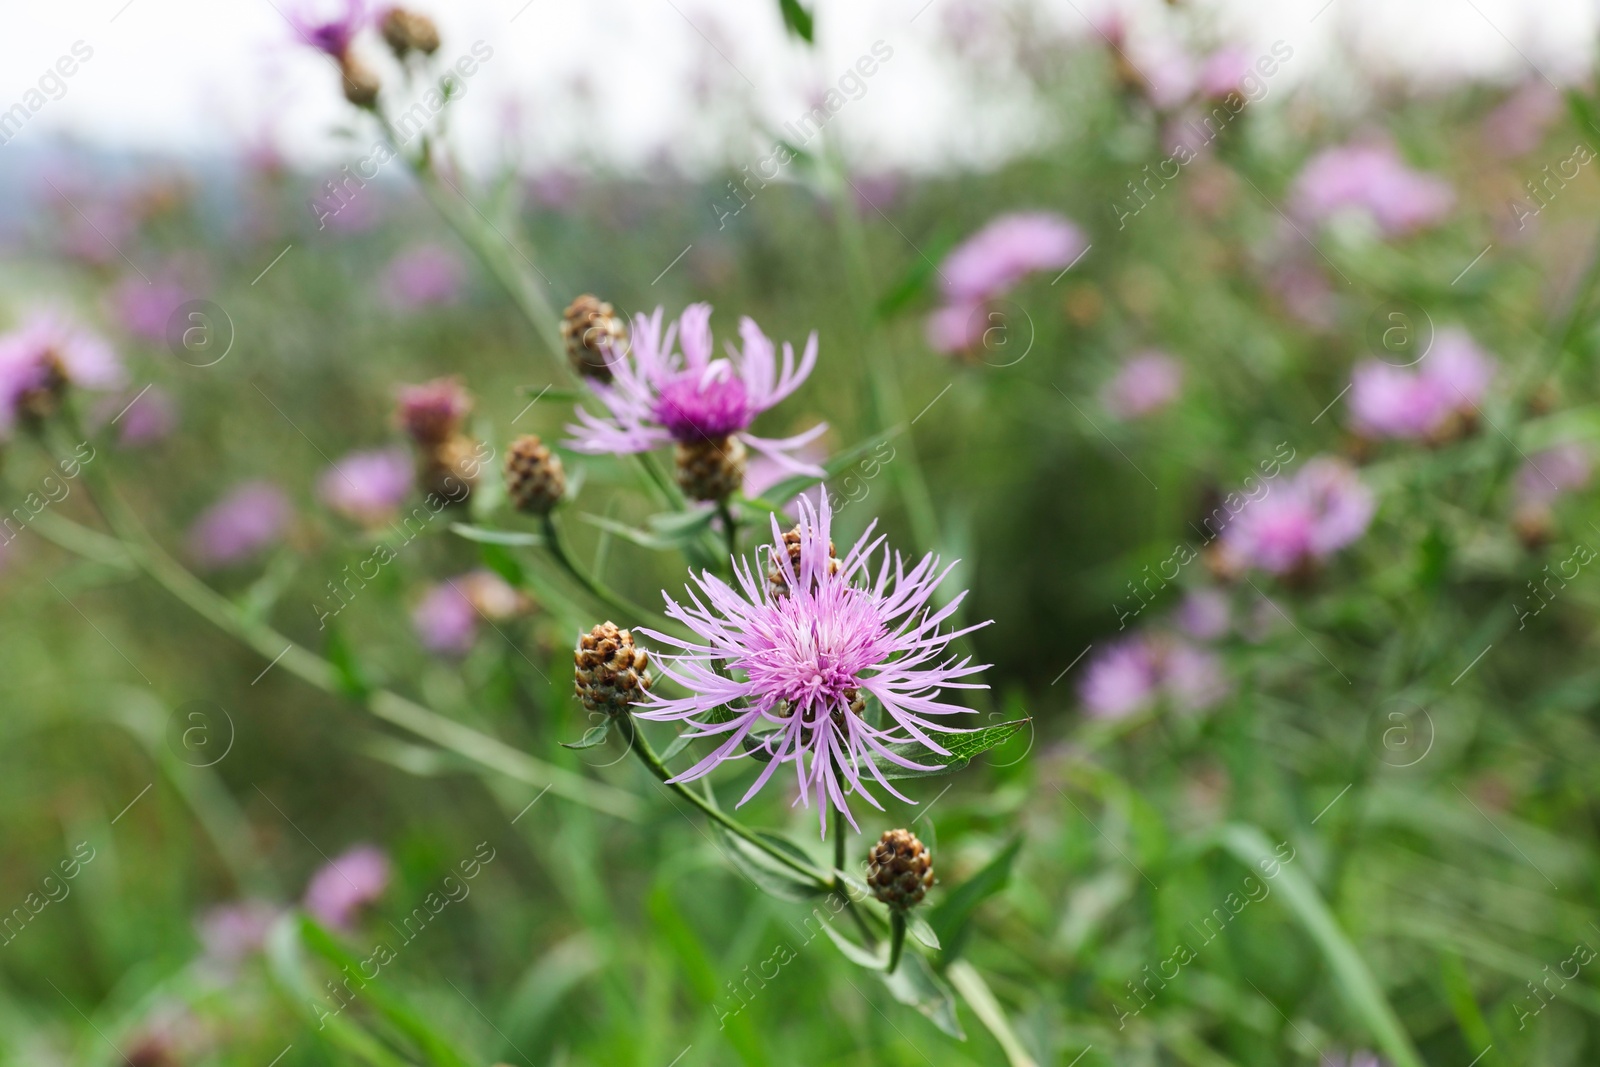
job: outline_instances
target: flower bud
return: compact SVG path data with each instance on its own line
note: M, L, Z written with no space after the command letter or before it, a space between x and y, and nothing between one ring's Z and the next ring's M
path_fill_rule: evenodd
M736 436L730 435L718 438L676 443L676 482L691 499L705 501L723 501L742 487L746 470L746 447Z
M339 60L344 93L347 100L358 107L370 108L375 105L381 86L378 74L351 52L346 52Z
M579 375L610 383L613 377L612 364L625 350L628 342L627 330L622 318L616 315L612 305L588 293L579 296L566 308L560 328L572 366Z
M652 679L648 671L648 653L635 645L631 632L608 621L580 636L575 653L575 684L577 695L586 709L615 717L626 713L629 706L639 700L650 687Z
M875 897L893 909L907 910L919 903L933 883L934 875L930 851L907 829L894 829L884 833L869 854L869 869L867 881Z
M379 23L382 35L396 57L403 60L411 50L431 55L440 47L440 38L436 24L425 15L398 7L390 7Z
M800 526L796 525L793 529L783 534L780 543L771 547L769 559L768 581L775 596L787 594L790 572L799 574L803 534ZM829 555L828 574L835 575L840 571L834 543L830 539L828 549ZM782 563L780 557L786 554L790 563L786 566Z
M507 490L514 507L520 511L541 515L547 514L561 502L566 490L566 480L561 460L535 435L524 435L513 441L508 450L505 473Z
M443 377L413 386L405 386L400 390L396 418L402 430L419 445L430 448L442 445L460 433L467 415L472 409L473 399L457 377Z
M436 494L454 503L462 503L476 485L481 471L481 463L478 457L478 444L466 435L456 435L443 443L423 450L419 458L418 475L418 488L425 494Z

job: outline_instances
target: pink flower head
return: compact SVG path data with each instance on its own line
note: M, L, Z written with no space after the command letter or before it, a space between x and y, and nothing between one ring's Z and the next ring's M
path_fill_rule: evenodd
M1162 636L1154 637L1138 634L1107 646L1088 663L1077 690L1088 716L1099 719L1119 719L1148 710L1164 699L1178 711L1198 711L1214 705L1226 694L1228 688L1216 656L1191 644Z
M1249 500L1223 529L1222 542L1227 554L1240 563L1281 575L1305 564L1321 560L1358 539L1365 531L1375 511L1375 497L1346 462L1328 457L1312 458L1286 485L1268 485L1266 495Z
M287 17L299 40L335 58L342 58L347 54L356 35L369 21L370 15L364 0L338 0L332 3L318 3L313 0L302 0L297 9L288 13Z
M1492 151L1503 158L1514 158L1527 155L1542 143L1552 124L1566 110L1563 94L1539 77L1527 81L1486 117L1482 127L1483 137Z
M163 439L170 435L177 423L177 406L171 395L160 387L152 385L138 392L107 396L93 411L93 424L100 425L116 420L119 445L129 448L137 448Z
M740 320L742 351L728 345L726 359L715 359L710 325L710 304L691 304L662 336L663 309L635 317L630 350L612 362L613 382L586 381L607 410L608 416L597 416L579 407L576 414L580 424L568 426L573 449L593 454L642 452L677 441L691 443L737 434L746 444L794 472L823 477L823 468L796 458L799 450L826 431L826 423L788 439L763 439L746 432L756 417L794 392L810 374L817 360L817 335L813 331L797 366L793 347L785 342L780 371L773 344L749 317Z
M1194 57L1177 40L1167 37L1160 37L1123 47L1150 103L1159 109L1169 110L1184 104L1195 92L1199 75Z
M1397 367L1373 359L1363 363L1353 372L1350 405L1352 422L1356 431L1373 438L1424 438L1444 429L1452 414L1473 415L1496 374L1496 361L1482 350L1466 331L1454 327L1440 330L1429 352L1415 369Z
M1199 90L1204 96L1221 99L1231 93L1241 91L1252 74L1252 60L1249 52L1240 46L1232 45L1222 47L1205 58L1198 76Z
M736 563L737 588L706 572L695 577L688 607L667 598L667 614L689 628L698 639L684 640L640 627L642 634L683 651L661 663L661 671L691 694L674 700L651 691L635 711L640 718L686 722L696 735L722 739L712 753L673 780L699 779L723 762L759 749L771 760L741 800L748 801L783 764L794 764L800 802L808 806L814 790L823 832L830 803L855 825L844 798L853 792L882 810L866 787L864 772L902 801L872 757L908 768L923 767L888 747L913 740L944 754L929 732L966 732L929 719L971 711L937 699L942 688L986 688L962 680L986 668L946 654L951 641L988 623L952 632L939 630L966 594L935 610L929 601L948 571L931 554L907 570L904 560L885 549L874 577L871 564L884 539L872 537L871 526L843 559L831 558L831 508L825 497L819 510L801 500L799 560L775 551L755 569L747 559ZM860 698L876 698L889 719L886 727L874 727L860 713ZM719 723L698 718L723 707L734 717ZM779 591L766 573L769 562L784 574ZM775 516L772 521L773 544L783 543Z
M343 457L325 471L317 483L318 496L328 507L343 516L368 527L379 526L392 518L412 488L414 474L411 460L402 448L390 448L353 452Z
M118 389L126 380L124 369L114 350L103 339L70 321L53 313L41 312L33 315L16 329L0 336L0 436L6 435L31 394L52 390L63 384L94 390Z
M975 305L1008 291L1031 272L1063 269L1076 260L1086 248L1086 239L1078 227L1060 215L1045 211L1000 215L952 251L939 267L943 290L948 302L954 305Z
M268 482L255 481L241 484L203 513L192 526L188 539L191 554L204 566L215 568L235 564L251 557L280 540L292 517L292 507L286 495L276 486Z
M1160 351L1145 351L1131 357L1101 391L1101 401L1106 410L1119 419L1131 419L1152 413L1168 405L1177 397L1182 381L1182 367L1174 358Z
M1311 159L1296 180L1291 196L1297 214L1311 222L1324 222L1343 211L1353 209L1367 213L1386 236L1402 236L1438 223L1447 215L1454 203L1454 193L1449 183L1433 175L1410 169L1388 143L1348 145L1326 149Z
M1176 611L1175 620L1179 628L1189 636L1202 641L1216 640L1226 634L1231 626L1232 610L1228 596L1220 590L1206 588L1193 591L1186 595Z
M937 352L946 354L975 350L982 341L986 326L986 317L981 304L958 303L942 307L929 314L925 327L925 337L930 348Z
M108 296L110 310L125 331L134 337L150 343L159 343L165 339L168 322L174 312L193 295L188 288L170 276L162 276L151 282L137 276L127 276L115 285Z
M267 933L281 914L281 909L272 903L260 900L246 900L211 908L201 916L197 924L199 936L207 958L216 963L231 966L262 950Z
M384 287L389 304L398 309L426 306L446 306L458 302L467 271L459 256L441 245L429 243L416 246L397 255L389 264L384 277Z
M1585 486L1589 481L1592 470L1592 458L1588 447L1576 442L1566 442L1537 453L1528 459L1518 471L1515 482L1515 496L1520 509L1542 509L1550 507L1562 493Z
M425 446L443 444L458 432L473 406L472 397L457 378L446 377L431 380L422 384L404 386L399 390L396 419L401 428L418 443Z
M464 657L472 648L477 636L479 616L471 601L459 587L449 582L443 582L432 585L413 610L411 618L414 629L423 647L434 654L449 657Z
M332 860L314 874L307 886L303 900L304 909L320 922L336 929L349 929L361 909L379 899L388 887L391 877L391 865L385 853L373 845L364 844L353 847Z

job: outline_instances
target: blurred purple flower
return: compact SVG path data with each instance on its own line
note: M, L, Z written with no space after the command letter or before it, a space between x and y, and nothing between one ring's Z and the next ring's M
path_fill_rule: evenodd
M239 485L202 514L190 529L188 540L190 552L199 563L210 568L224 567L243 561L280 540L292 517L292 506L286 495L270 482L254 481Z
M1436 176L1409 168L1389 143L1354 144L1324 149L1308 162L1290 190L1295 213L1310 222L1323 223L1344 211L1353 209L1367 213L1386 236L1402 236L1440 222L1452 208L1455 198L1451 184Z
M396 420L401 429L421 445L436 445L444 443L459 431L463 422L472 409L473 399L457 377L442 377L419 384L401 386L397 395Z
M384 276L383 285L388 303L399 310L425 306L444 306L456 303L459 299L466 275L465 265L455 253L439 244L427 243L412 247L398 255L389 263Z
M1080 228L1060 215L1045 211L1000 215L952 251L939 267L944 295L950 305L975 305L1005 293L1030 273L1064 268L1076 260L1088 246Z
M449 581L431 585L411 613L413 627L423 647L434 654L449 657L465 656L471 649L477 635L479 615L465 592Z
M1486 117L1482 125L1483 138L1491 151L1503 158L1516 158L1529 154L1542 143L1551 126L1567 109L1561 92L1539 77L1527 81Z
M1196 91L1199 75L1194 57L1176 40L1166 37L1158 37L1123 47L1150 103L1160 110L1170 110L1178 107L1190 99Z
M1160 351L1151 350L1138 353L1128 359L1101 391L1100 398L1103 406L1116 418L1126 420L1150 414L1170 404L1177 396L1181 386L1183 374L1182 367L1174 358Z
M1496 372L1496 361L1481 349L1464 329L1448 328L1439 331L1430 350L1415 370L1397 367L1373 359L1358 365L1353 373L1349 404L1353 428L1364 435L1376 438L1423 438L1442 432L1454 414L1473 417Z
M235 965L250 955L261 951L268 931L282 913L282 909L273 903L261 900L246 900L212 907L202 915L196 925L206 958L225 966Z
M405 450L399 448L353 451L337 461L322 474L317 483L317 495L326 505L337 513L364 526L374 527L382 525L393 517L412 488L414 477L412 462Z
M952 632L939 629L966 596L963 591L940 609L929 604L936 588L948 573L931 554L908 569L884 552L879 567L873 561L884 541L869 528L842 559L832 556L831 508L825 497L819 510L800 502L798 557L781 551L765 554L756 568L746 559L736 563L736 587L706 572L694 577L689 607L668 598L667 614L693 632L689 641L640 627L638 631L682 652L660 660L661 670L689 695L671 699L652 691L633 709L638 718L680 722L691 735L719 738L712 752L672 780L701 778L723 762L749 755L744 745L748 737L770 759L739 803L747 802L784 764L793 764L802 803L808 805L814 790L823 833L831 805L855 825L844 798L853 793L882 810L866 787L866 773L897 798L905 800L871 761L874 754L911 769L920 766L886 746L914 740L945 753L929 733L960 731L931 718L972 712L937 699L942 688L986 688L965 679L986 668L948 654L950 641L987 623ZM884 710L884 726L871 725L858 701L874 697ZM724 723L706 717L723 707L733 716ZM783 544L776 516L770 528L774 544ZM769 566L780 569L784 579L775 584L766 573ZM770 733L751 733L758 726L776 727Z
M662 337L662 308L649 317L636 315L628 354L612 363L614 378L610 384L586 378L586 382L608 411L599 417L582 408L575 410L579 425L568 425L573 449L592 454L625 454L647 451L673 442L690 443L736 435L752 449L794 472L822 477L823 468L797 458L803 448L826 431L826 423L784 440L759 438L746 432L756 417L792 394L810 374L817 360L817 335L813 332L797 365L792 345L784 343L781 371L773 344L749 317L740 319L742 352L728 345L728 359L715 359L710 325L710 304L691 304Z
M1524 463L1516 475L1514 490L1519 509L1547 509L1565 492L1581 488L1588 484L1592 471L1592 456L1588 447L1577 442L1565 442L1535 454Z
M355 36L370 20L370 13L364 0L333 0L327 3L316 0L300 0L285 14L300 42L311 46L337 59L342 59L348 52Z
M52 391L65 384L93 390L118 389L126 380L124 368L112 347L101 338L65 318L50 312L37 312L24 321L20 327L0 336L0 437L7 435L21 409L29 406L33 395Z
M103 425L115 419L118 430L118 442L122 447L136 448L167 438L177 425L177 404L168 392L157 386L152 385L137 393L125 393L106 397L93 411L92 424Z
M1365 531L1375 511L1375 497L1346 462L1325 456L1312 459L1287 483L1266 483L1266 494L1248 501L1222 531L1223 548L1235 563L1282 575L1325 558L1358 539Z
M1106 646L1088 662L1077 692L1089 717L1112 720L1147 711L1164 698L1178 711L1202 711L1224 697L1229 689L1216 656L1189 643L1162 636L1137 634Z
M1246 77L1252 73L1252 57L1248 50L1236 45L1227 45L1209 54L1202 63L1198 77L1198 88L1200 93L1211 98L1222 98L1233 92L1240 92Z
M986 318L982 304L961 303L945 306L931 313L926 321L925 334L927 342L934 351L945 354L975 350L981 343L985 332Z
M164 341L169 320L178 307L191 298L190 290L172 277L164 277L149 282L137 276L127 276L117 283L108 295L110 310L125 331L136 338L154 344Z
M1229 597L1219 589L1204 588L1189 592L1180 604L1175 614L1175 620L1179 628L1189 636L1198 640L1209 641L1222 637L1230 628L1232 611Z
M374 845L364 844L353 847L332 860L314 874L307 886L303 901L305 909L322 924L337 929L348 929L362 908L374 902L382 896L391 881L391 865L385 853Z

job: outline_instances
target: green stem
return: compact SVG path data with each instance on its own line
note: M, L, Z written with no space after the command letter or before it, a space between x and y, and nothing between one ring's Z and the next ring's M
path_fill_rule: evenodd
M717 513L722 522L724 538L728 554L730 558L729 567L733 566L732 560L738 557L738 523L726 499L717 502Z
M348 696L333 665L263 622L247 619L238 607L201 581L158 546L117 495L100 467L91 462L81 465L90 498L131 562L168 592L213 625L302 680L330 694ZM377 717L477 763L533 786L546 786L558 795L623 819L639 820L642 808L637 797L540 760L391 691L376 688L365 695L361 703ZM76 423L68 413L73 432L77 432Z
M622 734L647 768L669 789L688 801L714 821L793 872L811 882L819 889L833 888L833 881L808 864L804 864L778 849L682 783L671 782L672 774L663 763L630 715L622 715L617 721Z
M649 618L663 618L660 612L651 612L635 604L611 590L581 567L567 549L552 514L545 514L542 519L546 547L557 562L575 581L609 609L622 615L624 619L643 620ZM636 621L627 625L637 625Z
M890 908L890 933L889 954L885 972L891 974L897 969L902 953L906 936L907 926L906 916L904 910L900 908Z

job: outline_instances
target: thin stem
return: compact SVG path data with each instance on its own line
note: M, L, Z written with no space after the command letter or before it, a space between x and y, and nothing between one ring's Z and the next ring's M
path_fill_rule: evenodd
M902 953L906 936L907 924L905 912L900 908L890 908L890 932L889 955L885 969L886 973L892 974L898 966Z
M785 852L778 849L682 783L671 782L672 774L663 763L630 715L623 715L618 720L618 726L631 747L650 771L667 787L688 801L726 829L821 889L832 888L833 881L814 868L797 860Z
M730 561L729 566L733 567L732 560L738 556L738 523L726 499L717 501L717 512L722 523L725 542Z
M845 820L842 813L835 810L833 817L835 837L834 856L834 870L832 876L832 888L835 895L839 897L869 947L876 944L877 938L854 899L850 895L842 874L845 870L846 842Z
M559 565L580 585L610 609L617 612L627 619L662 618L661 612L651 612L635 604L611 590L581 567L567 549L552 514L545 514L542 519L546 547Z

